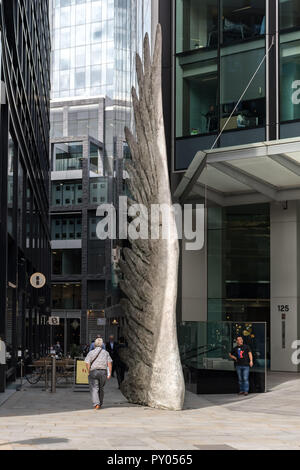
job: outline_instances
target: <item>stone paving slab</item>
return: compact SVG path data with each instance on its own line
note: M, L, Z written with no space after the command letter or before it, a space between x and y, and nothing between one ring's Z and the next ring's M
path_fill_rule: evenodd
M13 387L6 389L4 393L0 393L0 406L2 406L10 397L16 393L16 389L15 387L11 388Z
M223 395L197 396L187 392L184 411L178 412L160 411L128 404L119 391L115 379L107 385L104 408L100 411L92 410L89 393L81 392L73 392L72 388L59 388L56 394L42 391L41 387L25 387L25 391L14 393L0 408L0 450L25 450L29 449L48 450L80 449L101 450L214 450L237 449L268 450L275 449L300 450L300 380L296 374L271 374L270 393L259 395L251 395L247 398L234 395Z

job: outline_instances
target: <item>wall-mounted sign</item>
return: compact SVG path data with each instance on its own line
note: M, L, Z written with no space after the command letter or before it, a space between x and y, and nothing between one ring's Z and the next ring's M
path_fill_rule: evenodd
M281 313L286 312L284 313L290 312L290 306L288 305L278 305L278 311Z
M46 282L46 277L41 273L36 273L32 275L30 279L30 283L34 288L39 289L45 286Z
M60 318L58 317L49 317L48 324L52 326L59 326L60 324Z
M106 326L106 318L98 318L97 321L97 326Z

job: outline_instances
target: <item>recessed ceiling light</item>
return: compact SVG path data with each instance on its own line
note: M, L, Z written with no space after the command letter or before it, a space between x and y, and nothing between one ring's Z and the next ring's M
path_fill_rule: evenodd
M240 8L232 11L234 12L238 12L248 10L248 9L252 9L252 6L248 6L241 8Z

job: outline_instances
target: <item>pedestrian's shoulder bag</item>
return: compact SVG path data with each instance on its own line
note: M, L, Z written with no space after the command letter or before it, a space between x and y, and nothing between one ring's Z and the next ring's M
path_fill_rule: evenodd
M91 368L92 366L97 359L98 359L100 355L103 350L101 347L100 351L95 358L95 360L94 358L90 365Z

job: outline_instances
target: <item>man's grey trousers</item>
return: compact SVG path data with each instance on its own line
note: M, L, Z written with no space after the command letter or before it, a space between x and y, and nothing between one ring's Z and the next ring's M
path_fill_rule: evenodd
M104 387L106 383L107 377L107 370L94 370L90 372L89 379L89 384L93 405L94 407L98 405L102 406L103 405L104 393Z

